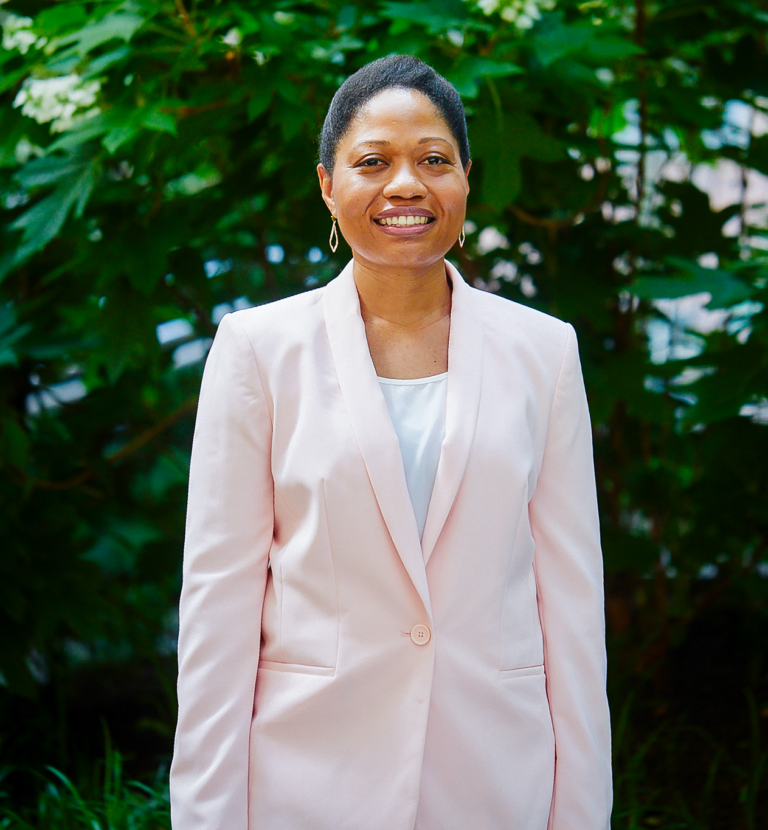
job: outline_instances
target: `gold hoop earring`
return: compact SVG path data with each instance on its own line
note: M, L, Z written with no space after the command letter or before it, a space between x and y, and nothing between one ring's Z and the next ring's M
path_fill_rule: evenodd
M464 227L462 224L462 228L458 238L458 242L460 247L464 247L465 238L465 234Z
M329 240L329 244L331 251L335 253L338 247L339 241L336 222L336 217L332 215L333 222Z

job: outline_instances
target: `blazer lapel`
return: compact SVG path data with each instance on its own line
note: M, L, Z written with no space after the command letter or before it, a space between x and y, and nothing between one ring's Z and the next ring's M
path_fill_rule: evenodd
M448 379L445 435L421 544L424 562L428 562L452 507L465 471L474 437L479 408L482 380L483 324L474 302L475 291L467 285L455 267L446 263L453 284L448 363Z
M398 553L431 619L431 607L425 569L415 516L407 487L399 444L370 355L356 287L350 262L338 277L331 281L323 290L323 307L329 341L341 391L355 436L383 517Z

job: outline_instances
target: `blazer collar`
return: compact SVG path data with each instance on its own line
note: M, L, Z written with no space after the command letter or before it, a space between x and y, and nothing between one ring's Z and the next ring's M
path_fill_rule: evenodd
M455 267L446 262L447 270L453 285L449 345L445 436L442 445L438 467L421 543L424 562L428 562L448 517L464 475L474 437L479 407L482 381L483 331L482 319L475 306L476 290L469 287Z
M480 396L482 356L482 323L474 308L472 292L454 266L446 264L453 285L449 345L446 429L422 541L418 536L418 530L407 486L399 444L370 356L351 261L339 275L326 286L323 293L323 305L328 337L341 391L358 445L383 517L398 553L431 619L431 608L425 567L449 514L465 470L474 435Z

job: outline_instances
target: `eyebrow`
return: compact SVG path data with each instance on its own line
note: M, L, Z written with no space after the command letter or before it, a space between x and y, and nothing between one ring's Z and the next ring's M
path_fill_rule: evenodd
M384 140L368 140L361 142L356 146L357 148L367 146L390 146L391 142ZM440 142L449 146L451 146L450 142L443 138L439 137L426 137L419 140L416 144L421 145L432 142Z

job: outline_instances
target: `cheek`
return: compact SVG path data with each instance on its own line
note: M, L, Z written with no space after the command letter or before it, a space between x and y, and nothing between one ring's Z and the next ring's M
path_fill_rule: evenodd
M365 215L367 206L369 201L364 194L353 190L345 192L343 198L336 199L337 213L341 221L350 226L360 226L368 220Z
M354 182L342 181L333 190L333 194L337 204L341 207L348 209L350 205L359 200L359 191Z
M368 201L363 193L354 192L347 198L347 203L349 210L358 216L363 212Z
M447 196L445 203L451 218L458 222L463 221L464 214L466 207L466 195L463 191L455 190Z

